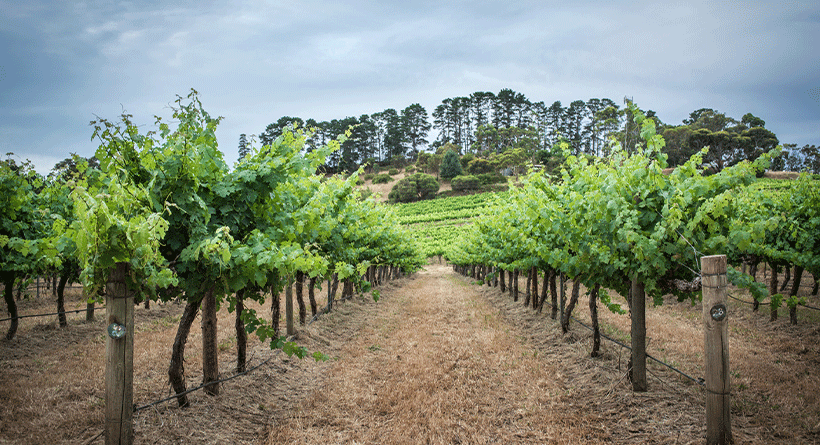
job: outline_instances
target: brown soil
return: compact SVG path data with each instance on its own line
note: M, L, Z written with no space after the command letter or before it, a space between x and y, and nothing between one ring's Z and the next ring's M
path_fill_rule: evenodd
M372 184L372 180L367 180L364 184L359 187L363 190L369 189L374 195L378 195L377 202L387 202L389 193L397 182L407 176L406 170L403 170L397 174L392 176L393 180L387 183L379 184ZM439 193L452 190L451 184L440 179L438 179L440 186Z
M766 171L763 176L770 179L797 179L800 174L799 172L781 171Z
M589 359L590 332L573 322L571 333L562 336L556 323L492 288L475 286L443 265L429 265L425 271L380 287L381 301L358 297L338 305L335 311L299 331L298 341L311 350L321 350L333 358L326 363L288 358L253 340L249 346L249 366L273 359L252 373L224 383L220 397L210 397L199 391L190 395L191 407L181 410L171 401L135 413L135 443L242 443L265 444L294 443L703 443L705 435L704 390L689 380L650 362L650 391L634 394L624 375L629 351L604 340L602 357ZM60 329L42 319L24 319L15 341L0 341L0 444L56 443L100 444L103 421L104 316L85 324L80 314L70 317L69 328ZM776 323L768 323L768 310L756 315L742 303L731 300L730 354L732 377L732 422L736 443L817 443L820 439L820 375L820 313L802 308L799 326L790 326L786 309ZM166 372L181 305L170 303L136 311L135 364L135 404L141 406L170 394ZM702 335L699 306L671 302L647 312L649 352L697 378L702 376ZM220 310L220 366L223 377L233 373L235 350L232 314ZM188 386L199 384L201 377L201 337L195 325L185 354ZM627 341L629 318L602 311L603 332ZM22 301L21 313L50 312L50 303L35 299ZM578 318L588 319L587 303L579 304ZM255 307L260 314L269 314L269 304ZM82 307L77 294L68 309ZM820 302L812 296L809 303L818 306Z

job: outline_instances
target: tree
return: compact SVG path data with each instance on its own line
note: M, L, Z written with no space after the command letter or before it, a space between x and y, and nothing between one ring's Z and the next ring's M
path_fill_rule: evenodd
M55 164L48 176L51 178L60 178L67 179L80 173L78 167L80 165L84 165L83 169L99 167L99 162L96 157L93 156L86 158L79 156L74 153L70 153L71 156Z
M470 95L470 114L473 120L473 128L477 129L483 125L487 124L491 121L493 105L497 97L491 92L476 92Z
M250 150L247 139L246 134L242 133L244 134L240 134L238 150L239 159L246 157Z
M447 151L444 155L441 166L440 171L440 175L444 178L449 180L450 179L461 174L462 174L462 169L458 154L457 155L456 151L451 149Z
M803 169L809 172L816 174L820 174L820 150L816 145L808 145L803 146L799 151L803 158Z
M752 113L747 113L741 118L741 123L748 128L759 127L765 127L765 121L762 119L753 115Z
M501 149L501 144L498 130L491 124L486 124L478 127L476 132L475 141L473 144L471 151L480 155L488 155L491 153L498 153Z
M670 126L662 130L662 135L666 143L663 151L667 154L668 158L667 160L670 167L675 167L684 164L697 150L690 146L688 142L689 137L692 132L691 126L681 125L679 126Z
M439 190L439 183L430 175L422 173L417 173L408 176L396 183L388 196L389 203L404 202L413 202L433 198Z
M572 153L577 155L581 153L582 143L582 137L583 123L586 111L586 106L585 101L577 100L572 102L566 111L566 137L570 142Z
M304 122L301 118L297 117L283 116L277 120L277 122L269 124L260 136L260 141L263 147L269 145L281 134L284 127L301 128L304 126Z
M417 158L421 147L428 145L426 137L432 125L428 122L428 117L426 109L419 104L416 103L409 106L402 111L400 119L401 125L404 135L404 141L409 144L409 148L413 159Z
M429 153L421 152L417 161L417 167L425 173L432 174L438 178L439 170L442 160L442 155L434 153Z
M546 131L545 131L548 140L547 144L551 147L555 146L560 139L567 137L566 120L566 109L562 105L560 101L556 101L545 111Z
M395 109L390 108L383 111L380 116L380 122L383 126L383 144L385 156L382 160L397 159L399 158L404 159L406 150L404 145L406 140L405 134L402 128L402 121L400 116Z

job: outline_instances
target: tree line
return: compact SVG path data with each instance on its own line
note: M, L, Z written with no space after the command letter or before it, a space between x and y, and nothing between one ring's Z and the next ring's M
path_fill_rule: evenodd
M400 111L391 108L369 115L324 121L285 116L268 125L259 136L262 146L270 143L288 126L312 128L307 150L320 146L351 128L351 134L342 144L342 148L328 159L325 168L329 171L351 171L364 164L377 162L399 164L417 160L419 153L440 151L441 147L450 144L459 150L459 154L471 154L484 157L505 152L512 148L520 149L529 161L538 164L547 164L550 159L563 156L557 149L560 142L566 142L572 155L608 157L614 140L628 151L633 150L640 137L640 130L629 107L631 100L625 98L623 107L610 98L577 100L565 105L559 100L549 104L542 101L532 101L523 94L510 89L503 89L497 93L475 92L467 96L444 99L429 115L426 109L417 102ZM712 108L702 108L692 112L681 124L665 124L653 110L639 110L648 118L653 120L666 145L662 152L667 154L670 167L679 165L708 145L710 150L704 161L718 171L744 160L751 160L779 145L778 137L766 127L763 119L748 112L738 120ZM772 169L808 170L820 174L820 154L815 146L798 147L787 145L781 157L773 163ZM247 136L240 136L240 157L247 144ZM432 129L438 132L433 141L428 140Z

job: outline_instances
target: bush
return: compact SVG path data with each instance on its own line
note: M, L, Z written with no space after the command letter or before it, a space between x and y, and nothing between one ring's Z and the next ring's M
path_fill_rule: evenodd
M392 181L392 177L390 175L386 174L378 174L373 177L372 182L374 184L382 184L387 183Z
M457 176L452 179L451 184L453 190L461 191L468 190L477 190L481 184L479 180L476 176L470 175L464 175L460 176Z
M486 159L480 158L476 158L469 162L467 167L467 171L471 174L476 175L481 174L492 173L495 169L494 165L490 161Z
M446 179L450 179L462 174L462 169L458 154L454 150L450 150L445 153L440 169L440 176Z
M407 166L409 167L405 168L405 173L410 174L416 172L416 168L413 166Z
M364 178L358 177L356 183L358 185L363 185L365 182Z
M391 168L388 170L388 174L392 176L395 175L397 175L399 173L397 169L395 168Z
M368 173L363 176L363 178L366 180L372 180L376 175L373 173Z
M439 190L439 183L430 175L422 173L417 173L406 177L395 184L388 195L388 199L390 203L403 202L411 202L433 198Z
M487 185L497 183L502 183L506 182L506 178L496 171L492 173L485 173L476 175L479 181L483 185Z
M460 162L462 167L462 170L466 170L469 164L475 159L476 159L475 155L471 153L466 153L460 158Z

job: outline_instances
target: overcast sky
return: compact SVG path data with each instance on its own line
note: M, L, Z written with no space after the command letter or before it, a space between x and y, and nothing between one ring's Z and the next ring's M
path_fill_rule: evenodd
M421 103L429 113L445 98L510 88L535 101L570 103L578 99L632 97L641 108L655 110L663 122L679 124L693 110L708 106L738 119L748 112L762 118L783 143L820 144L820 3L816 1L563 1L433 2L403 1L180 1L152 2L0 0L0 155L10 152L34 162L39 172L46 172L71 152L90 157L96 149L88 123L97 116L114 120L125 110L146 130L153 128L153 115L170 116L169 104L195 87L209 113L225 117L216 134L228 162L235 162L239 134L260 134L268 124L285 115L326 120L371 113Z

